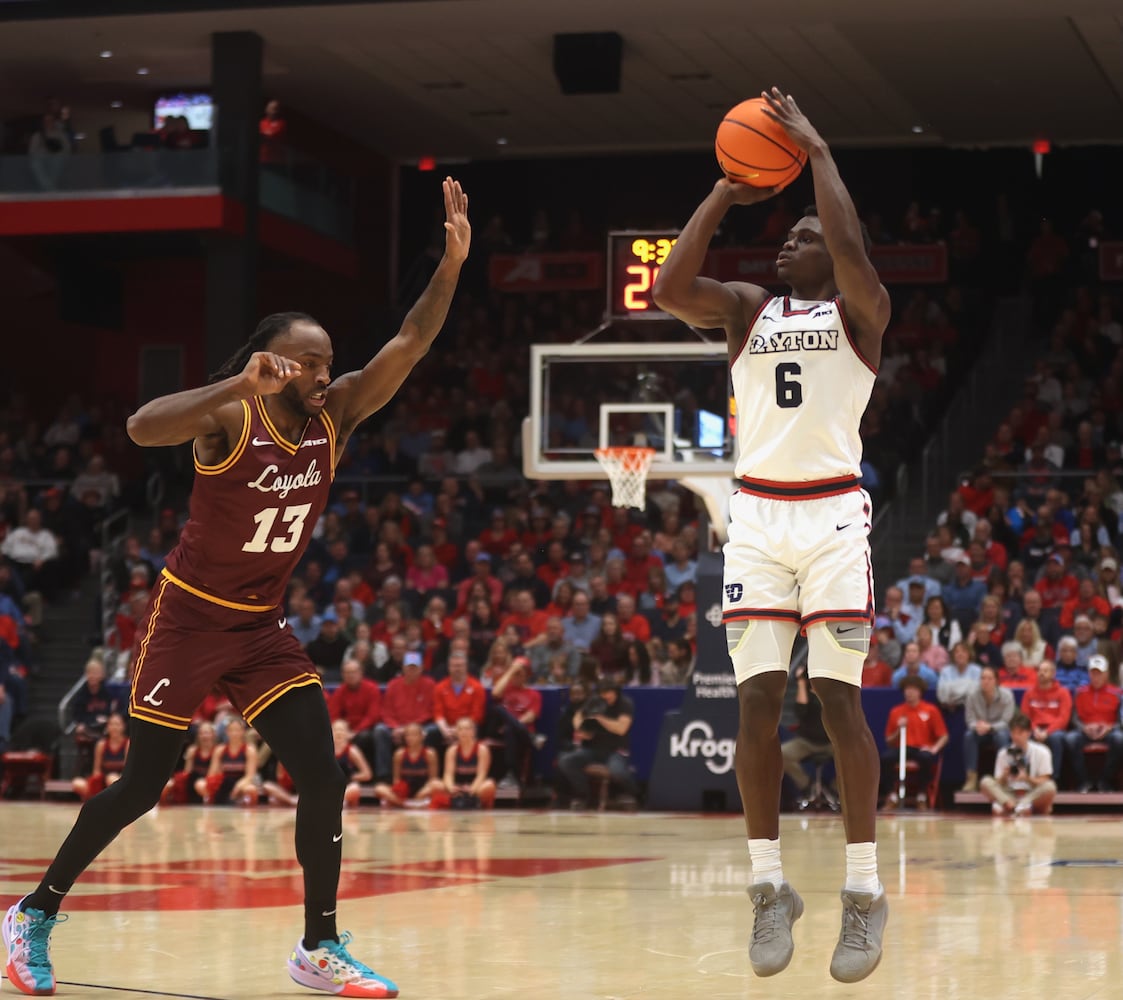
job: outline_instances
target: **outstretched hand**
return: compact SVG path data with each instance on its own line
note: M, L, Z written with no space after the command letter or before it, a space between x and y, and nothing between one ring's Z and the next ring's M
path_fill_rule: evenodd
M773 87L770 92L762 91L761 96L768 106L763 113L768 117L782 126L793 141L804 151L810 151L812 146L823 141L820 135L796 104L794 97L783 94L779 88Z
M468 199L459 182L447 176L443 182L443 187L446 218L444 225L446 232L445 255L454 261L463 262L468 254L471 236L471 229L467 214Z
M781 189L777 187L759 187L731 180L727 177L723 177L715 183L715 189L729 204L749 205L761 202L776 194Z
M302 366L297 362L271 352L255 352L249 359L242 373L246 388L250 390L252 395L269 395L278 393L302 373Z

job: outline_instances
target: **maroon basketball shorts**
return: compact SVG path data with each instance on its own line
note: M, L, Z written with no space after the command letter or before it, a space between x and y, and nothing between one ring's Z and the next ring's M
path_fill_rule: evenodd
M155 587L139 631L139 644L133 665L130 715L172 729L187 730L196 708L213 689L223 692L249 724L267 707L291 689L322 682L280 610L248 613L185 590L162 575Z

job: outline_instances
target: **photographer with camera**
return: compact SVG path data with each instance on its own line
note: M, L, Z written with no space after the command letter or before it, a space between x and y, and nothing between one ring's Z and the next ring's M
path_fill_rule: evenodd
M575 796L571 805L575 808L587 808L590 795L590 783L583 769L590 764L603 764L608 767L613 785L620 786L628 797L635 798L637 790L627 755L629 740L628 736L635 714L633 703L622 693L618 684L606 681L582 706L575 714L573 720L575 749L560 756L557 765Z
M980 783L980 789L992 802L992 810L995 815L1025 816L1031 813L1050 814L1057 787L1053 780L1053 766L1052 755L1047 745L1031 740L1032 725L1027 717L1019 712L1009 721L1011 744L999 751L996 761L995 775L984 777Z

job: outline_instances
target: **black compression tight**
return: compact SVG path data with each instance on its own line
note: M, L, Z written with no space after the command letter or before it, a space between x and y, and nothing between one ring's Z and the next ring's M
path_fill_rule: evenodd
M254 719L254 726L293 778L299 796L295 836L297 857L304 870L306 946L315 948L321 940L335 937L335 908L341 861L340 817L346 778L336 760L325 699L319 686L314 685L290 690ZM37 889L26 900L23 906L41 909L49 916L57 912L63 897L82 873L123 829L156 805L181 752L185 733L133 718L130 723L130 749L121 779L83 805L77 820Z

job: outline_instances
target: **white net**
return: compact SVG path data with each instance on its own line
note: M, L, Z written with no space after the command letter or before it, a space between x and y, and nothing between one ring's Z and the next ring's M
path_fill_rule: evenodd
M612 447L595 449L594 455L607 474L612 486L612 504L617 507L633 507L645 510L647 475L655 455L655 449L644 447Z

